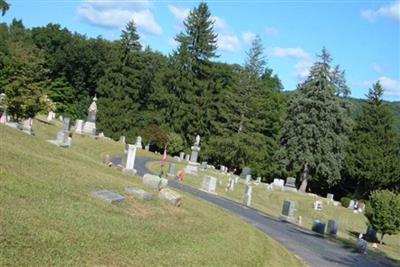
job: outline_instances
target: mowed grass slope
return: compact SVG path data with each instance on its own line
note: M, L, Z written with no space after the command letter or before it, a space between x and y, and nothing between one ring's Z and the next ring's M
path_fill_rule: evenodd
M328 205L325 198L310 196L300 193L284 192L277 189L273 191L267 191L266 184L262 183L259 186L253 186L252 202L250 206L278 218L282 210L282 205L284 200L290 200L296 202L296 217L301 216L301 226L310 230L314 220L321 220L326 222L331 219L337 220L339 226L338 237L344 241L349 241L354 243L359 233L365 233L367 226L367 218L362 214L354 214L352 210L339 206ZM183 183L197 188L201 188L202 178L204 174L213 176L223 183L221 185L217 184L216 190L219 195L237 202L243 203L243 196L245 189L244 179L240 179L233 192L225 190L230 175L224 174L217 170L208 170L205 172L199 172L199 177L195 177L187 174ZM384 245L380 245L378 250L372 250L379 253L384 252L388 257L400 264L400 234L384 237ZM160 166L159 162L149 162L147 167L155 173L160 173ZM313 204L315 200L323 200L323 207L322 211L314 211ZM174 170L176 172L185 167L185 163L179 162ZM169 163L166 164L165 170L169 170Z
M46 142L45 139L54 139L56 131L62 126L58 123L55 127L34 120L35 136L30 136L0 124L0 266L211 266L303 266L303 264L280 245L255 228L236 217L188 195L183 194L183 206L176 208L158 200L143 202L129 197L123 204L111 205L92 197L89 193L102 189L106 189L126 195L124 189L128 186L142 186L138 177L126 176L115 168L108 168L100 162L104 154L117 154L123 152L123 146L115 142L84 137L74 136L71 149L62 149Z

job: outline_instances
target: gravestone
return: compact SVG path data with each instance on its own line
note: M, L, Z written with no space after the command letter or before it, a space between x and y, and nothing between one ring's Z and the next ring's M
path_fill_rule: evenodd
M63 130L66 131L70 131L70 119L69 117L65 117L64 119L63 117Z
M185 161L189 162L190 158L190 156L191 155L187 154L185 156Z
M297 192L296 183L296 179L292 177L288 177L286 180L286 182L283 189L286 191L292 191Z
M261 177L257 177L256 183L259 184L261 183Z
M159 198L162 200L166 201L171 204L178 207L181 205L182 201L181 195L175 191L174 191L169 188L164 188L159 191Z
M251 182L251 175L249 174L247 175L246 175L245 179L245 183L248 184Z
M354 209L355 201L354 200L350 200L350 202L348 208L350 209Z
M63 119L63 129L58 131L56 136L56 140L47 140L48 142L64 148L68 148L71 146L72 140L71 135L70 137L71 132L69 131L70 129L70 118L66 117L64 118Z
M234 187L235 183L234 179L231 177L230 179L229 177L228 184L228 190L230 191L234 191Z
M21 130L25 133L31 135L33 134L32 128L32 124L33 122L32 118L29 118L25 120L22 123Z
M125 165L123 165L125 173L126 172L135 174L136 172L134 166L136 155L136 147L137 146L128 144L127 147L127 152L126 161Z
M314 210L319 211L323 210L322 209L322 201L317 200L317 201L314 202Z
M267 184L267 191L273 191L273 187L272 182L271 184Z
M125 136L120 136L119 141L117 142L124 144L125 144Z
M56 114L52 111L51 110L48 114L47 118L47 122L51 122L54 118L55 119Z
M0 123L2 124L6 124L8 121L7 111L7 107L5 107L4 106L3 111L0 118Z
M243 204L247 206L251 206L252 194L252 185L248 184L246 184L245 191L243 199Z
M333 236L337 236L338 227L338 223L334 220L328 220L327 230L327 234Z
M289 222L294 222L295 218L294 216L295 208L295 203L294 201L284 200L280 217L281 220Z
M135 198L141 200L149 200L154 199L154 195L151 193L147 192L144 190L140 188L134 187L129 187L125 189L126 192L131 195Z
M170 163L168 175L168 177L175 177L175 168L176 164L174 163Z
M322 235L326 233L325 232L326 223L318 220L316 220L313 222L312 231L313 231L317 233L322 234Z
M185 153L184 152L180 152L180 153L179 157L181 161L183 161L185 156Z
M148 145L145 145L145 151L149 151L150 147L150 144L146 144Z
M106 190L99 190L101 191L94 192L93 191L92 196L99 198L108 203L114 204L117 203L123 202L125 199L126 198L116 193Z
M203 170L207 170L207 162L205 161L204 160L201 164L201 169Z
M100 132L98 135L99 138L105 138L104 132Z
M82 135L83 133L83 127L84 121L79 119L77 121L76 119L75 126L75 133Z
M138 150L142 149L143 145L142 144L142 140L141 136L137 136L135 146L136 144L137 149L140 149Z
M366 233L364 234L366 239L372 242L379 242L378 238L377 237L377 232L376 230L372 228L373 227L369 225L367 228Z
M273 182L273 186L276 187L278 187L282 190L284 186L284 180L282 179L274 178Z
M233 175L233 178L236 185L239 181L240 177L236 175Z
M333 203L334 201L334 194L328 193L326 198L327 198L328 203Z
M248 167L244 167L240 175L240 177L245 178L248 176L246 175L251 175L251 169Z
M83 129L83 133L88 135L95 136L96 134L96 122L97 106L96 102L97 100L96 95L93 99L93 101L89 107L88 110L88 115L87 120L84 124Z
M157 190L159 190L163 188L166 188L168 184L168 180L164 178L161 178L158 176L150 174L145 174L143 177L143 184Z
M201 186L201 190L209 193L216 194L217 179L216 178L211 176L205 175L203 178L202 184Z

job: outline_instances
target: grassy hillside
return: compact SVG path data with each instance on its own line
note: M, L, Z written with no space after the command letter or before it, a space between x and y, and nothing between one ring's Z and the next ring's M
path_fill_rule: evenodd
M289 192L283 192L278 190L272 191L268 191L264 183L257 186L253 186L252 202L251 206L275 217L279 217L282 209L282 204L284 200L293 200L296 204L296 208L295 217L301 216L301 225L297 220L297 224L310 230L314 220L322 220L326 222L330 219L337 220L339 225L338 237L347 242L354 242L359 233L365 233L367 220L363 214L355 214L349 209L339 206L327 205L326 199L316 196L309 196L305 194ZM208 170L206 174L211 175L217 178L223 185L217 185L217 191L218 195L225 197L234 201L242 203L245 186L243 179L236 184L233 192L227 191L225 189L228 182L229 176L216 170ZM379 250L375 250L375 252L383 252L388 256L400 264L400 234L393 236L385 236L384 240L385 244L380 246ZM183 182L196 188L201 188L202 178L188 175ZM313 204L315 200L323 200L323 211L318 211L313 210ZM160 166L159 162L150 162L147 166L156 173L160 171ZM184 168L185 164L180 162L175 169L176 173L180 169ZM165 167L168 169L169 165Z
M177 208L156 200L148 202L139 201L129 197L124 203L116 205L107 204L90 196L91 192L103 189L111 190L125 195L124 188L128 186L141 186L139 178L124 175L116 169L104 166L101 162L103 154L120 154L124 147L116 142L73 136L72 149L62 149L46 142L45 139L53 139L61 124L53 126L34 120L35 136L30 136L0 124L0 266L82 266L86 265L107 266L302 266L303 264L280 245L252 226L221 210L183 193L183 206Z

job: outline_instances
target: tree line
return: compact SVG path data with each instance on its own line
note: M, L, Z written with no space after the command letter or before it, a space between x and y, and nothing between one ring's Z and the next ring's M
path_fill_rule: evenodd
M133 20L122 31L119 40L111 41L101 38L88 38L55 24L27 29L20 20L0 24L0 87L0 91L5 93L9 113L17 120L35 116L39 112L55 109L57 113L74 118L85 118L87 108L95 94L98 99L98 113L97 128L113 139L125 136L128 142L133 143L137 135L142 135L145 142L151 142L154 149L161 149L167 144L169 153L189 152L197 133L202 137L201 159L216 165L222 164L240 170L246 166L251 167L254 176L263 176L268 182L277 177L295 176L303 192L308 188L316 192L336 192L340 195L351 195L365 199L373 189L388 189L399 191L400 179L400 144L399 133L394 129L393 115L382 101L383 87L377 82L369 91L368 98L361 111L353 121L348 97L350 90L346 83L344 71L333 65L329 52L324 48L311 69L308 77L291 96L285 94L279 78L267 64L261 39L257 36L253 41L243 65L217 62L217 35L214 31L214 24L207 4L201 3L190 11L184 22L184 30L176 36L177 48L167 56L142 45Z

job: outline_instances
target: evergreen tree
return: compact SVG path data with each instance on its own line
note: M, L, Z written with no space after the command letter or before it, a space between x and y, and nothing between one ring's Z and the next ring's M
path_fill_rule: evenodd
M10 6L5 0L0 0L0 9L3 17L5 14L8 10L9 10Z
M286 172L291 175L300 176L301 184L300 190L305 191L309 180L318 180L318 188L324 188L332 186L338 183L341 178L340 172L342 164L344 146L346 142L346 135L349 128L349 123L345 111L336 95L339 89L334 78L334 73L330 68L331 58L326 49L323 49L318 61L311 67L309 76L305 82L300 85L297 92L291 97L286 118L282 129L280 138L281 148L277 154L278 159Z
M382 101L383 89L378 81L369 91L367 103L363 106L361 114L357 117L355 126L350 136L348 145L346 148L346 157L344 163L344 188L353 193L359 198L366 197L373 189L385 189L400 190L400 144L394 128L394 120L393 116L386 105Z

